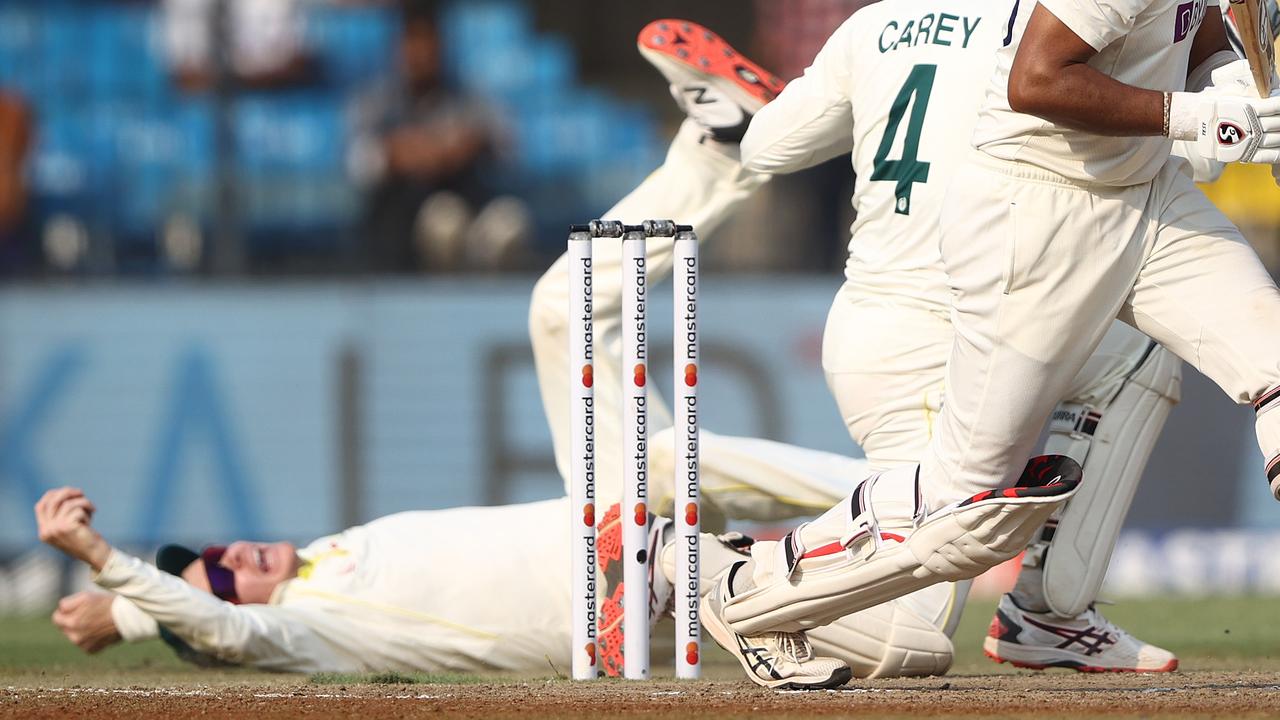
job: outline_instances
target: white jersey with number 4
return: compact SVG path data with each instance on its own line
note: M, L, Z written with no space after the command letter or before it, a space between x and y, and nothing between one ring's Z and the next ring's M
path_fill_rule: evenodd
M742 144L743 163L749 170L774 174L789 172L850 152L857 179L853 202L857 212L846 270L848 281L871 292L945 311L952 303L937 248L939 214L947 178L969 152L975 119L1013 5L1012 0L884 0L858 10L831 37L810 68L756 116Z

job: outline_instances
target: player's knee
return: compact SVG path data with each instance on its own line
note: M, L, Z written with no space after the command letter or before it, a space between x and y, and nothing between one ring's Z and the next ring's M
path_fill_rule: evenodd
M1123 426L1135 412L1143 411L1143 418L1158 409L1165 415L1181 400L1182 364L1179 358L1158 344L1148 342L1147 348L1137 358L1125 358L1130 367L1122 376L1111 370L1101 372L1097 380L1071 399L1065 400L1056 407L1050 419L1048 448L1050 452L1068 455L1083 464L1088 455L1094 436L1100 432L1105 420L1114 427Z

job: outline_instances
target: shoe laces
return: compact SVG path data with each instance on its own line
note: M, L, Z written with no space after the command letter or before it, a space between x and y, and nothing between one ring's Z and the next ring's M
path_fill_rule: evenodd
M1130 634L1122 628L1111 621L1099 611L1097 609L1094 604L1090 604L1087 610L1080 616L1093 627L1109 636L1112 642L1117 642Z
M783 657L795 663L800 664L812 658L812 647L803 632L779 632L776 639L779 652Z

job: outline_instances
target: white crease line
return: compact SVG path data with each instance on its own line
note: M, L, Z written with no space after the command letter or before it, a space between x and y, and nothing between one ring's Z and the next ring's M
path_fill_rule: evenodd
M194 697L213 696L211 692L202 690L154 689L120 688L20 688L11 686L6 689L12 693L66 695L120 695L149 697L154 695L177 697Z
M182 690L174 688L143 689L133 688L37 688L8 686L6 690L14 694L35 695L62 695L66 696L89 695L120 695L142 697L218 697L224 693L207 690ZM353 699L398 700L452 699L453 695L407 694L368 695L329 693L307 693L261 692L252 694L252 697L262 699L283 699L287 698L348 700ZM224 694L230 697L240 693L230 689Z

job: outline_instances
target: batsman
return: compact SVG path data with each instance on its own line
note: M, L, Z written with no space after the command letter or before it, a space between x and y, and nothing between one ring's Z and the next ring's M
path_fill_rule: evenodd
M1198 161L1280 163L1280 97L1273 95L1274 69L1261 65L1262 94L1252 69L1231 50L1215 0L1042 0L1015 4L1000 27L1000 49L972 136L973 151L945 181L938 248L951 292L954 335L946 368L946 400L922 460L873 475L834 508L777 544L756 544L752 559L732 568L703 604L718 640L753 649L771 646L771 636L796 644L805 631L936 583L972 577L1018 553L1044 521L1082 490L1080 467L1066 456L1030 457L1040 428L1119 317L1210 377L1236 402L1252 406L1271 493L1280 496L1280 292L1244 238L1196 186L1184 160L1169 157L1176 140ZM827 672L823 659L805 655L798 665L812 664L815 675ZM927 187L929 174L907 173L907 182Z

